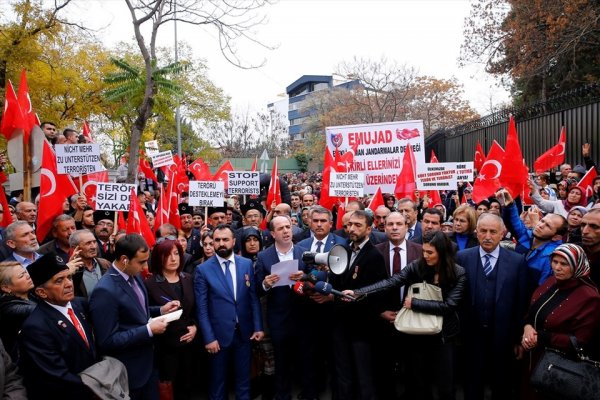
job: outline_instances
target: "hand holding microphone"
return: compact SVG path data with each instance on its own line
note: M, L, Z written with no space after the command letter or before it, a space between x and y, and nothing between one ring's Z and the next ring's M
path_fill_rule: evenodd
M343 292L337 290L332 287L332 285L327 282L318 281L314 285L314 289L315 291L325 295L333 294L333 295L342 297L343 299L355 302L356 298L350 295Z

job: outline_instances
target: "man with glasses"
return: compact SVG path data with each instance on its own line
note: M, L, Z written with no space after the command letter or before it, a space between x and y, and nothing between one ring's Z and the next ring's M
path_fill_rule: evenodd
M111 241L111 236L113 235L114 227L114 219L115 213L112 211L96 210L93 215L95 225L94 234L98 243L98 256L106 259L110 261L114 261L114 258Z

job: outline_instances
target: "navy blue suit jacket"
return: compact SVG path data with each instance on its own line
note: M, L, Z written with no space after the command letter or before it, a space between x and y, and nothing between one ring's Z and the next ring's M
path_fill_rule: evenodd
M499 256L495 267L497 272L494 309L493 314L494 344L497 349L504 349L520 342L519 338L522 334L522 326L528 302L527 293L527 266L523 256L511 250L500 248ZM464 314L465 319L463 332L467 335L479 333L476 309L483 306L475 302L475 295L478 290L477 285L477 270L483 268L479 252L480 246L462 250L457 253L456 262L466 270L468 284L463 303L465 307Z
M289 286L279 286L264 292L262 284L266 276L271 274L271 269L272 265L280 262L274 245L262 251L258 255L255 268L256 274L255 278L258 294L267 296L267 319L272 337L277 340L282 338L287 335L293 333L296 327L296 320L300 314L300 296L296 295ZM306 250L301 247L295 245L293 249L293 258L298 261L298 269L303 271L305 267L302 261L302 253Z
M84 313L83 303L79 303L77 298L70 303L84 330L89 344L89 348L70 321L60 312L49 305L44 301L39 301L38 305L23 324L20 336L21 351L19 363L21 372L24 377L29 399L47 399L55 396L66 399L91 399L91 393L77 374L96 362L96 354L93 334L89 322Z
M415 226L413 234L413 236L410 240L416 243L422 244L422 229L421 222L418 221Z
M236 315L242 337L249 340L253 332L263 331L260 305L255 287L252 262L242 257L235 255L236 281L236 291L237 295L235 298L226 281L225 276L216 256L211 257L205 262L196 267L194 283L194 289L196 298L198 321L205 345L217 340L222 347L227 347L232 343L236 322Z
M145 385L150 378L153 368L153 341L148 332L147 325L150 317L160 316L160 306L148 307L148 296L145 285L138 276L134 277L145 296L145 308L142 308L134 291L128 283L119 273L113 265L101 279L96 286L90 298L90 311L96 334L97 345L101 353L119 359L127 367L130 389L138 389Z
M334 245L346 245L347 241L343 238L336 235L331 232L328 237L328 239L324 246L321 250L323 252L329 252ZM313 237L309 236L309 237L297 243L297 246L302 248L306 251L310 251L313 241Z

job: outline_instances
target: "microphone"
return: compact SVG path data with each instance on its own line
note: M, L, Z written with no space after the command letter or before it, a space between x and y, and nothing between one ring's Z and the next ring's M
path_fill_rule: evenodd
M350 300L355 300L357 299L349 295L347 295L339 291L334 289L331 284L327 283L328 282L318 281L320 282L316 282L314 286L314 290L320 293L325 295L334 294L334 295L343 297Z
M293 286L293 291L297 294L302 296L311 294L311 292L314 292L314 285L310 282L296 281L296 282Z
M308 274L304 274L300 280L315 283L321 281L326 281L328 276L327 272L325 271L320 271L316 269L314 269Z

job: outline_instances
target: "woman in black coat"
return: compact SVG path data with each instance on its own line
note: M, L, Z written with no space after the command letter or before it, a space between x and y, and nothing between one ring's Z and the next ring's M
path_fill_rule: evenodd
M426 282L441 288L443 301L424 300L413 298L407 289L403 306L416 312L443 316L442 330L439 334L429 335L406 335L408 353L407 358L408 371L407 385L408 399L433 399L432 389L437 388L439 399L455 400L453 372L455 368L455 338L461 332L457 311L466 289L466 277L464 268L454 263L454 248L448 237L443 232L428 232L423 237L423 256L389 278L363 288L344 292L356 297L360 297L405 285L407 288L416 283Z
M15 261L0 262L0 338L4 344L6 350L16 364L18 360L18 344L17 342L18 334L24 321L36 307L36 303L29 298L29 291L33 289L33 283L26 269L21 266L21 264Z
M158 241L152 251L151 274L144 282L148 291L150 305L161 306L172 300L177 300L181 303L182 315L178 320L170 322L164 334L156 336L156 356L159 372L160 382L165 386L164 382L171 382L173 387L174 399L189 399L191 387L194 378L193 363L194 352L192 347L197 331L197 323L193 318L195 314L195 301L192 278L189 274L183 272L184 252L178 241L165 238L167 240Z

